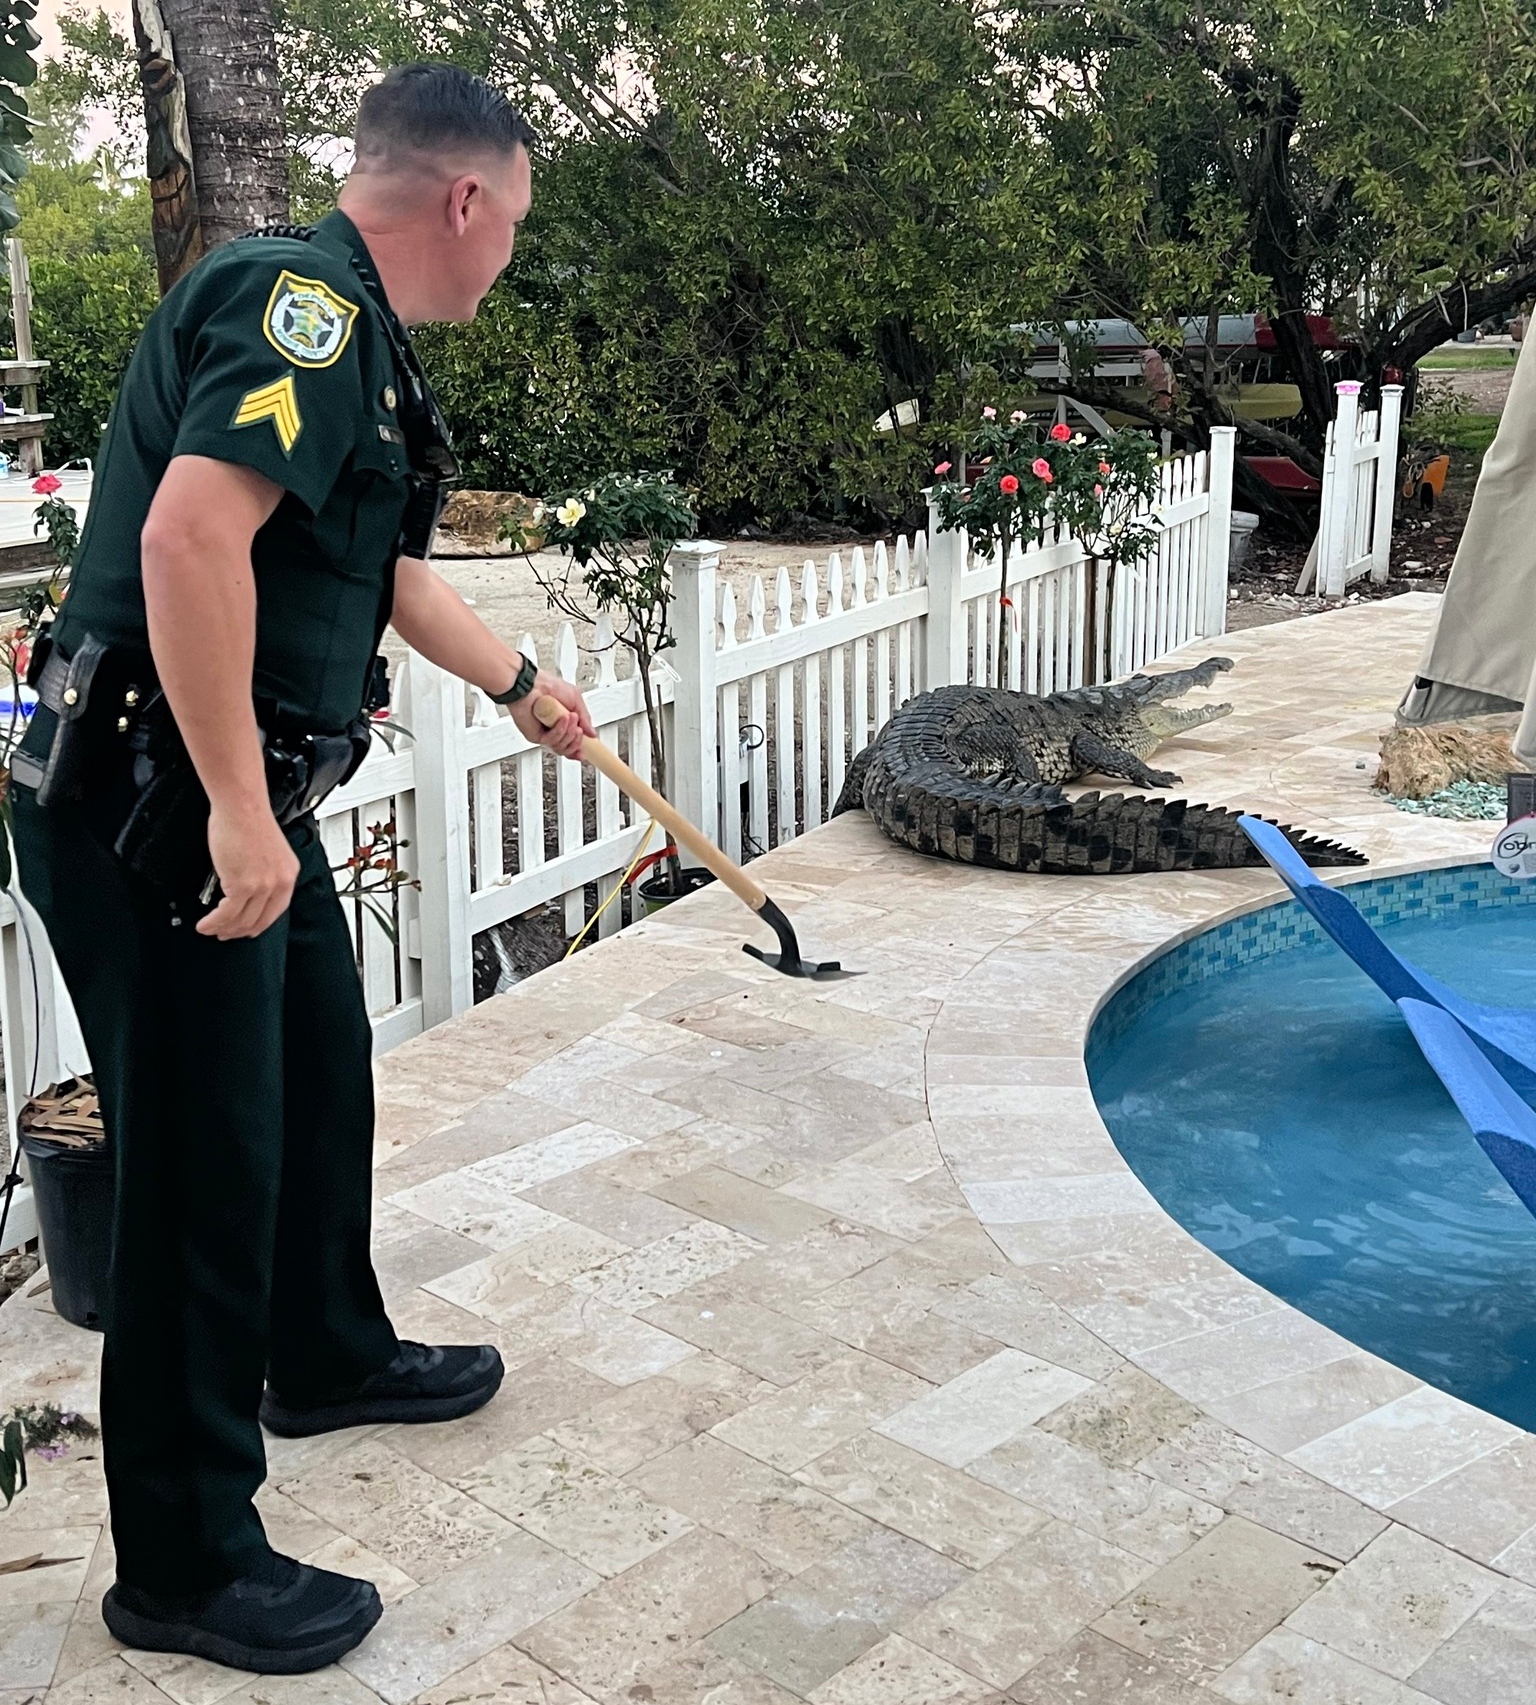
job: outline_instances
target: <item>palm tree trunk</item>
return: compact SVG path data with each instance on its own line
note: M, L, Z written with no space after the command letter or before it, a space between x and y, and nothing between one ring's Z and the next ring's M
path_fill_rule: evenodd
M135 30L145 91L158 275L162 294L207 250L249 229L289 219L288 164L274 31L269 0L134 0Z

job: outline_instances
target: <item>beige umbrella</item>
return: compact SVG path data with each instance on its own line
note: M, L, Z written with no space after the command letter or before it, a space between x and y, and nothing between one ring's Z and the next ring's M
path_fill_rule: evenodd
M1456 721L1470 716L1526 709L1514 745L1518 761L1536 770L1536 526L1536 340L1524 340L1499 428L1486 455L1435 627L1420 662L1418 674L1399 707L1398 721L1413 724Z

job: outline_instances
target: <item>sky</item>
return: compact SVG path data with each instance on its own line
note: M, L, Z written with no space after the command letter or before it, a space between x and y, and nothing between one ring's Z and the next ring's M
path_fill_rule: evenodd
M41 61L57 55L61 46L58 18L65 8L61 0L41 0L35 26L43 39L38 56ZM90 154L101 143L116 134L114 125L105 113L99 113L89 119L77 142L77 151L82 157ZM132 0L84 0L88 10L103 10L127 33L132 34Z
M42 37L41 57L49 57L57 53L60 43L57 19L64 8L60 0L41 0L36 26ZM132 10L130 0L94 0L89 10L104 9L126 32L131 30Z

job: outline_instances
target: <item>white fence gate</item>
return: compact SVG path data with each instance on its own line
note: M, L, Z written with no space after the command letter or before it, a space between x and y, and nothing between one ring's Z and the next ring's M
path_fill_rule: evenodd
M973 554L963 533L938 533L931 516L929 532L854 551L738 587L720 581L718 547L701 541L679 546L672 561L674 649L654 681L669 720L670 784L676 804L739 861L769 850L828 820L851 761L899 704L926 687L958 681L996 682L1000 562ZM484 930L555 904L569 936L618 886L652 827L607 779L533 748L490 700L413 654L397 672L392 719L412 733L378 749L318 814L325 847L338 868L379 829L412 881L375 897L390 915L388 931L360 897L346 901L378 1053L473 1004L472 941ZM1131 672L1191 640L1224 631L1234 432L1218 428L1210 451L1167 463L1154 512L1162 527L1146 560L1107 572L1070 537L1014 549L1008 562L1009 686L1045 693ZM0 896L0 1005L10 1130L31 1088L90 1068L73 1014L37 916ZM582 679L597 732L644 777L655 778L639 679L620 675L610 630L600 625L585 656L569 624L561 626L550 661L567 678ZM4 1241L34 1235L23 1193ZM618 901L598 919L599 937L622 927Z
M1351 583L1367 574L1378 585L1387 580L1397 479L1398 442L1403 387L1382 386L1380 408L1373 411L1359 409L1360 383L1348 381L1336 384L1336 417L1327 430L1316 558L1316 589L1322 597L1341 597Z

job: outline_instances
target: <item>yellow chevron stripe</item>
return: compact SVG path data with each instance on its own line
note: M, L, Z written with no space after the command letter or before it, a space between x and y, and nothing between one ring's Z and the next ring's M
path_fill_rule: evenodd
M302 428L302 420L298 406L293 375L288 375L279 380L246 393L240 402L231 423L232 427L239 428L271 420L285 456L289 456Z

